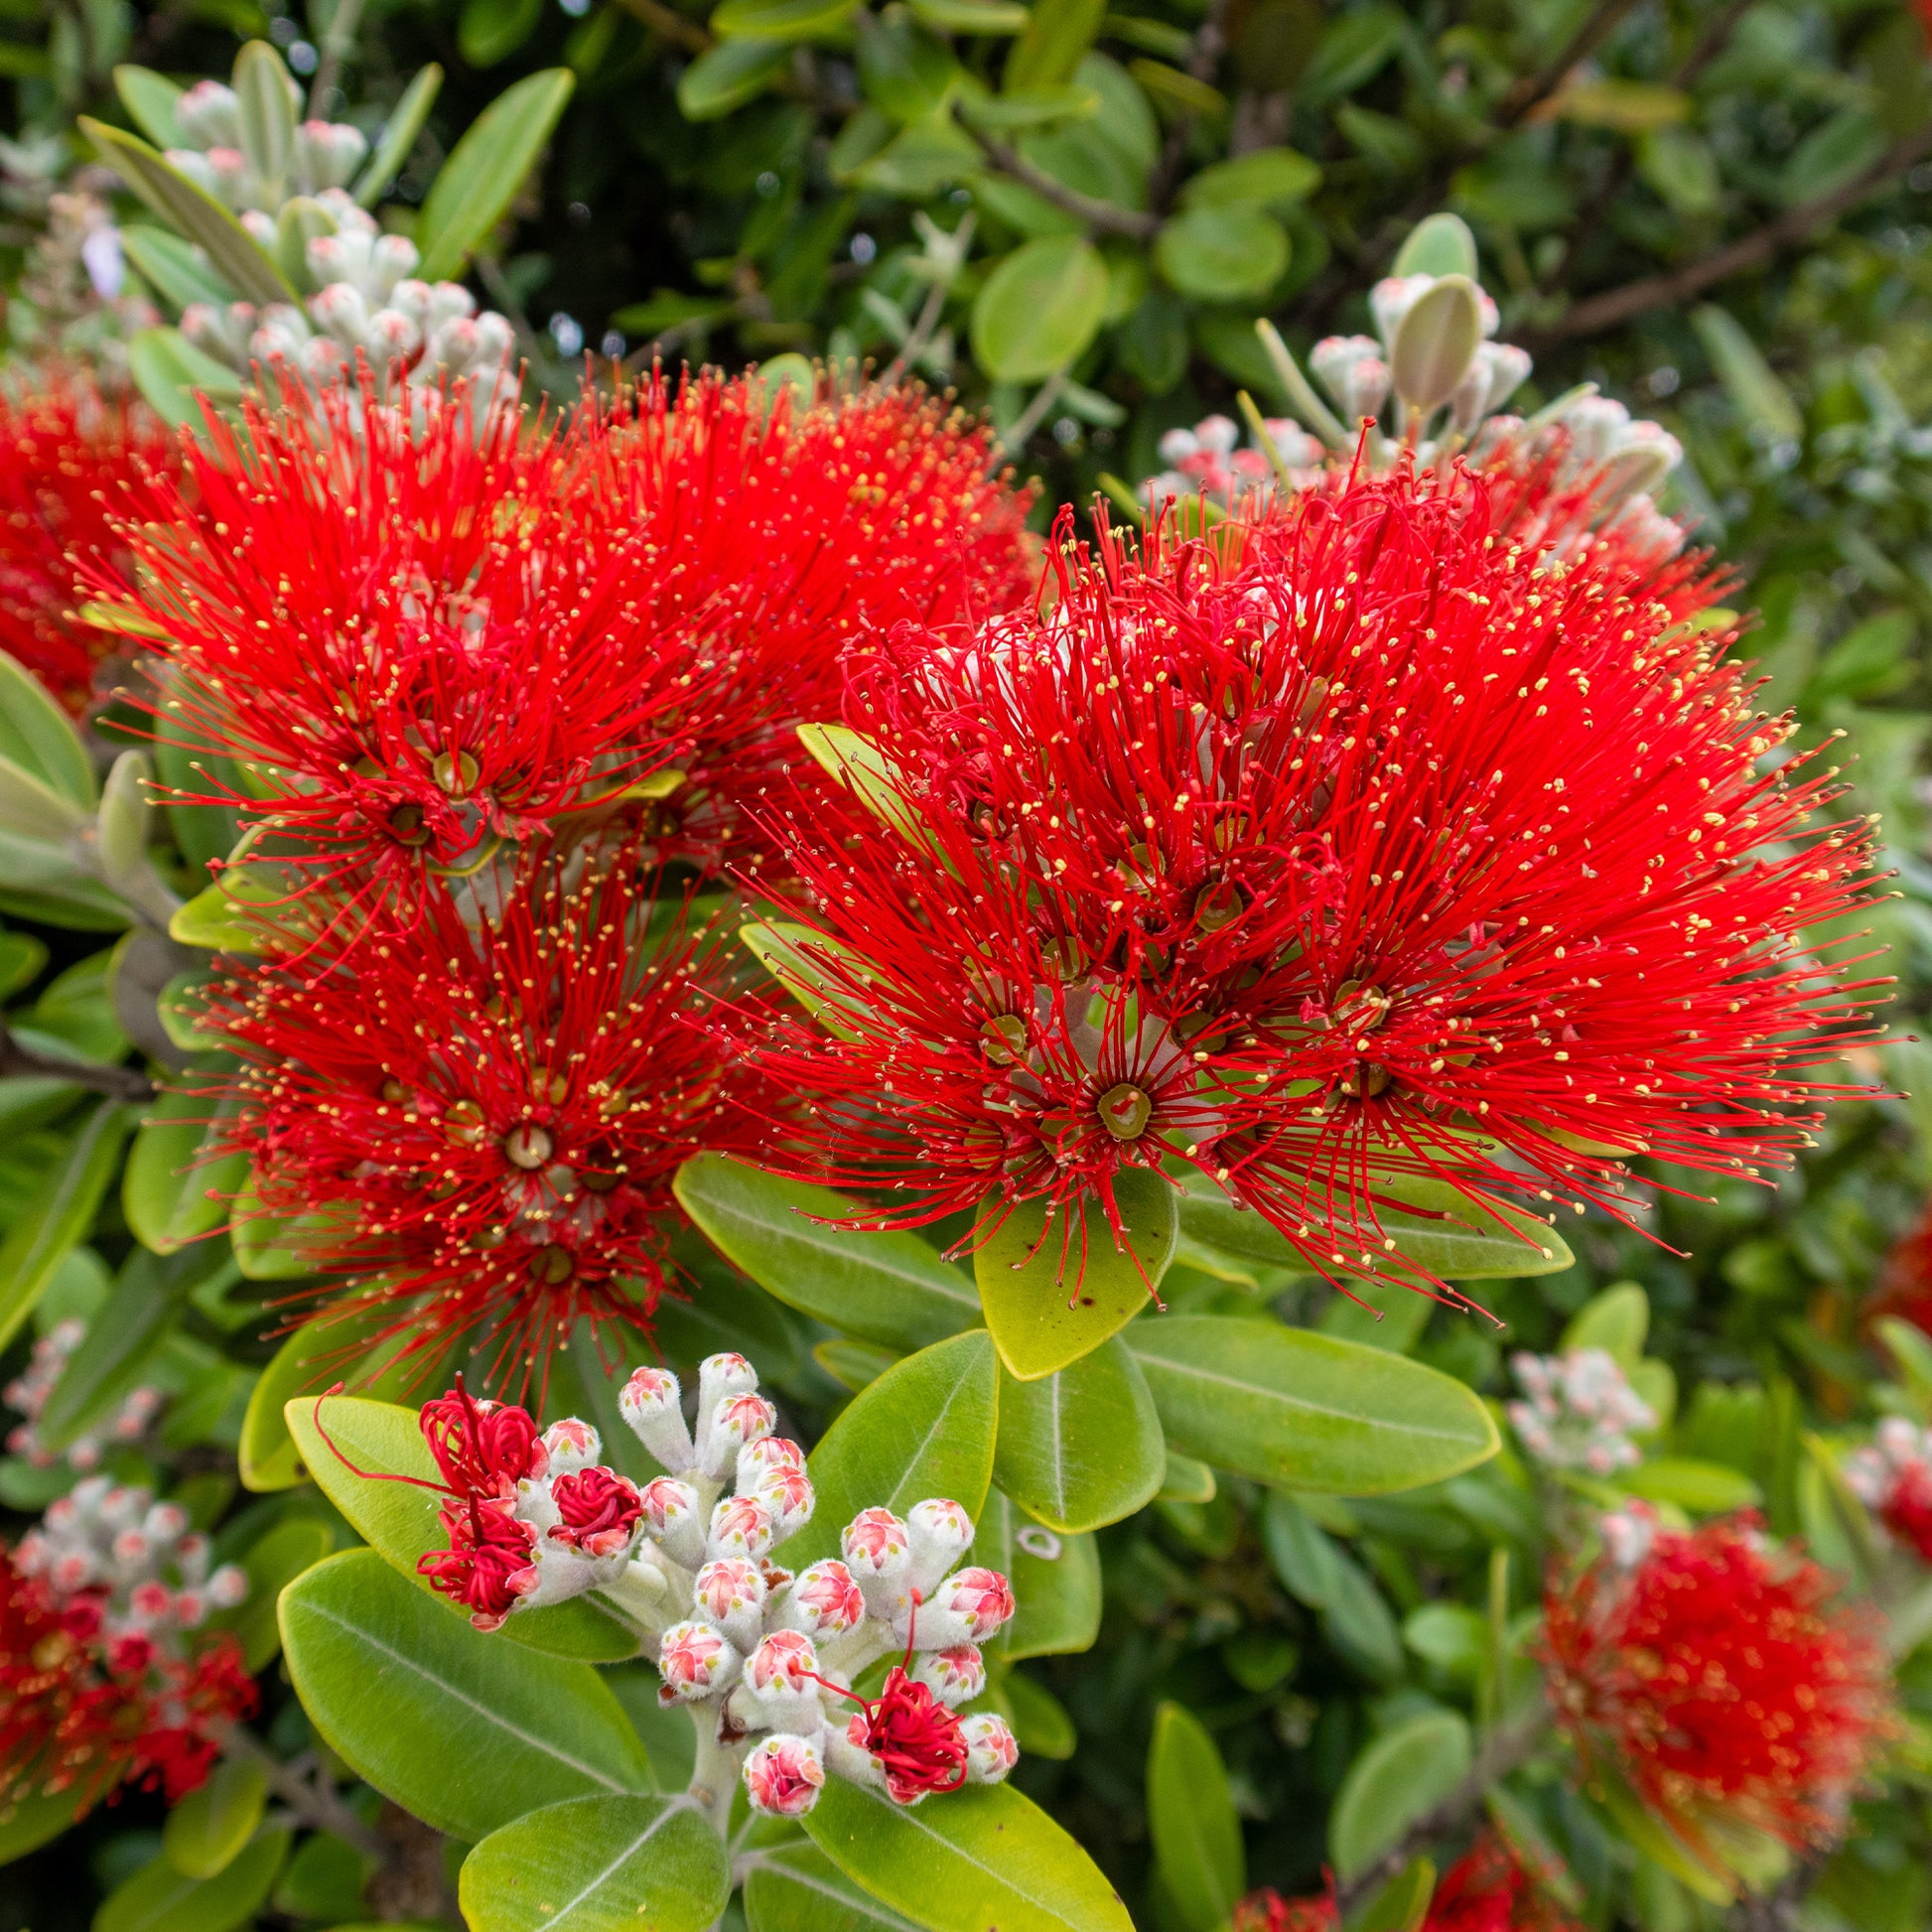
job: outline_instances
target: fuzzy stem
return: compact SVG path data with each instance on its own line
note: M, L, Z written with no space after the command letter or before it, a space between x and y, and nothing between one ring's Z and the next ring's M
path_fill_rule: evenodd
M716 1696L688 1705L696 1736L696 1752L688 1793L722 1841L728 1839L732 1807L739 1781L740 1747L719 1741L719 1728L724 1710L724 1698Z

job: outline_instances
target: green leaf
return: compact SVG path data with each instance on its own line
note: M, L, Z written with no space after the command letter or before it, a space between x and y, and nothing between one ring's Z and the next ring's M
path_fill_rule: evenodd
M434 1593L416 1567L422 1555L449 1546L438 1519L439 1498L430 1489L382 1478L401 1474L425 1482L439 1479L415 1410L356 1396L287 1402L283 1413L301 1460L329 1498L371 1547L445 1614L460 1622L463 1614ZM636 1633L595 1591L560 1604L514 1613L494 1638L562 1657L614 1662L636 1655Z
M1389 272L1392 276L1405 277L1421 274L1436 276L1461 275L1472 280L1479 280L1477 248L1469 227L1457 214L1440 211L1418 223L1406 239Z
M1188 1932L1213 1932L1226 1923L1246 1888L1245 1854L1225 1767L1217 1747L1197 1719L1177 1703L1164 1702L1157 1707L1147 1769L1147 1805L1157 1869Z
M385 1346L372 1346L377 1335L395 1319L393 1309L380 1304L341 1312L328 1309L289 1334L256 1379L243 1421L238 1451L239 1475L244 1487L262 1493L292 1487L306 1476L284 1413L286 1403L306 1395L313 1399L341 1380L351 1394L368 1393L370 1384L383 1376L408 1337L396 1336Z
M88 827L88 815L29 771L7 759L0 759L0 830L18 839L38 842L58 850L69 848Z
M1733 1879L1713 1865L1649 1810L1612 1765L1592 1765L1591 1793L1613 1822L1619 1835L1643 1856L1662 1867L1698 1896L1719 1907L1727 1906L1737 1894Z
M230 1629L242 1646L244 1667L253 1676L274 1660L281 1647L278 1607L280 1592L308 1570L326 1559L333 1551L334 1539L329 1525L316 1516L293 1516L274 1525L239 1558L249 1581L249 1593L241 1604L214 1617L213 1627Z
M217 402L238 400L244 389L239 375L193 345L178 329L153 328L137 331L129 344L129 368L143 397L171 427L200 427L204 419L200 396Z
M179 1872L166 1857L158 1857L118 1884L94 1913L91 1932L228 1932L253 1917L266 1899L288 1852L291 1834L286 1829L261 1833L213 1878L198 1879Z
M291 185L296 129L296 102L299 97L279 54L265 42L257 40L246 42L234 61L232 82L236 97L242 150L254 175L262 183L266 204L273 209L285 200Z
M0 757L22 769L84 815L94 809L99 794L91 760L71 721L35 677L14 656L0 650Z
M702 1154L685 1163L673 1180L677 1200L696 1225L727 1258L782 1302L841 1330L845 1334L904 1350L917 1349L979 1323L979 1298L971 1279L911 1233L895 1230L865 1232L825 1224L863 1218L864 1204L832 1190L777 1177L720 1154Z
M1069 1760L1077 1749L1078 1734L1070 1714L1050 1692L1021 1671L1001 1672L990 1693L995 1705L1008 1720L1023 1753L1055 1761Z
M197 1879L212 1878L226 1867L254 1836L266 1808L267 1780L263 1766L251 1757L226 1757L216 1763L206 1784L183 1800L168 1816L162 1838L166 1860L180 1874Z
M981 286L970 316L973 354L983 370L996 381L1023 382L1041 379L1065 368L1089 345L1101 326L1107 307L1108 281L1104 260L1090 243L1077 234L1051 234L1030 240L1001 259Z
M1649 1325L1649 1305L1645 1289L1633 1282L1619 1282L1600 1291L1578 1311L1565 1328L1558 1349L1562 1353L1594 1348L1609 1353L1626 1372L1634 1369L1642 1356Z
M1804 420L1796 402L1741 324L1725 309L1709 303L1693 311L1691 320L1711 362L1747 428L1765 442L1800 441L1804 433Z
M702 1932L721 1914L731 1890L730 1865L723 1843L699 1810L683 1797L599 1796L573 1799L528 1812L477 1844L462 1865L458 1894L470 1932Z
M1673 1504L1689 1512L1704 1515L1719 1514L1757 1506L1763 1499L1758 1485L1744 1474L1724 1464L1684 1457L1658 1457L1622 1473L1616 1479L1618 1486L1648 1501Z
M858 1786L832 1778L804 1822L810 1837L836 1865L886 1904L932 1932L1132 1932L1132 1923L1112 1886L1073 1839L1012 1785L971 1786L915 1808L902 1808Z
M1292 253L1289 235L1281 224L1252 200L1192 204L1167 222L1155 240L1155 261L1166 281L1179 293L1207 301L1227 301L1264 294L1287 270Z
M1263 1542L1273 1568L1291 1594L1317 1612L1326 1641L1358 1672L1379 1683L1391 1683L1402 1675L1405 1665L1402 1635L1376 1587L1346 1549L1320 1528L1292 1496L1279 1492L1268 1497L1262 1520Z
M973 1561L1007 1576L1015 1590L1016 1613L986 1647L990 1655L1011 1662L1038 1656L1071 1654L1089 1649L1097 1638L1102 1604L1102 1576L1097 1544L1092 1535L1059 1533L1030 1520L1002 1491L991 1489L976 1524Z
M1548 103L1552 117L1628 134L1645 134L1686 121L1693 109L1692 97L1680 89L1655 83L1611 76L1571 81Z
M864 1390L840 1415L808 1458L817 1497L814 1518L774 1552L774 1561L794 1570L838 1552L841 1531L861 1509L882 1505L901 1515L920 1499L956 1499L976 1521L984 1507L991 1478L998 1410L998 1366L990 1336L976 1329L935 1344L899 1362Z
M226 208L167 162L163 156L136 137L82 115L77 123L102 158L156 213L206 250L213 267L243 298L260 303L295 302L298 296L276 265Z
M423 256L418 275L431 282L456 275L500 219L540 156L574 88L575 77L568 69L551 69L529 75L498 96L467 130L438 175L419 216L416 239Z
M111 1179L132 1121L132 1113L118 1102L102 1099L69 1144L30 1210L13 1223L0 1247L0 1348L19 1330L65 1258L88 1233Z
M807 1840L752 1853L742 1895L749 1932L913 1932L914 1922L890 1909L850 1879Z
M939 33L990 36L1014 35L1024 30L1030 19L1029 8L1012 0L909 0L910 11L921 23Z
M55 1793L38 1791L11 1801L0 1816L0 1865L4 1865L36 1850L64 1832L72 1822L84 1791L78 1786Z
M1391 1880L1353 1910L1345 1922L1345 1932L1422 1932L1436 1885L1436 1867L1431 1860L1419 1859L1412 1862Z
M1458 1714L1440 1710L1413 1719L1379 1735L1350 1765L1329 1817L1328 1851L1337 1875L1345 1882L1362 1873L1400 1841L1407 1827L1448 1797L1469 1771L1472 1754L1468 1723Z
M466 1842L479 1841L535 1807L575 1797L649 1793L652 1778L643 1750L615 1696L590 1665L535 1653L474 1630L400 1576L372 1551L349 1551L317 1565L288 1587L281 1597L281 1623L289 1673L305 1709L329 1744L358 1775L436 1829Z
M751 920L740 928L740 939L768 974L833 1037L848 1040L857 1036L841 1016L840 1006L849 994L834 972L834 965L863 976L866 966L841 944L803 924L794 921Z
M723 0L710 17L711 30L722 39L748 39L792 43L814 39L841 25L854 10L860 0Z
M1277 208L1293 206L1305 200L1320 184L1321 172L1317 164L1289 147L1272 147L1253 150L1236 158L1208 166L1190 178L1181 191L1180 202L1184 208L1252 205Z
M433 62L418 71L404 91L382 131L381 137L354 188L354 200L365 208L373 207L393 182L414 147L439 90L444 70Z
M113 69L113 80L121 102L143 134L159 149L179 148L187 145L176 121L176 105L185 89L179 84L141 66L123 64Z
M791 44L783 41L731 40L718 43L698 56L685 70L677 84L677 103L688 120L699 121L719 118L759 94L769 79L789 66L793 51Z
M993 1480L1040 1523L1068 1532L1087 1531L1129 1516L1150 1501L1163 1485L1167 1459L1160 1419L1143 1373L1118 1335L1078 1361L1047 1377L1024 1382L1003 1374Z
M824 771L850 789L879 818L915 844L928 842L922 818L904 797L904 781L876 743L862 734L841 725L806 723L795 728L798 740Z
M1414 302L1397 327L1389 353L1389 367L1397 397L1424 416L1448 401L1463 378L1482 340L1479 290L1467 276L1442 277Z
M1156 1315L1132 1325L1125 1338L1146 1374L1171 1445L1217 1467L1300 1489L1359 1495L1386 1493L1438 1481L1472 1467L1494 1453L1500 1441L1486 1407L1467 1385L1400 1356L1262 1319L1209 1315Z
M458 22L458 45L469 66L481 69L500 63L525 43L541 21L543 9L542 0L467 0Z
M1077 1227L1063 1217L1049 1224L1043 1199L1011 1206L992 1195L980 1207L982 1225L992 1227L975 1251L975 1274L985 1316L1007 1368L1022 1381L1043 1377L1080 1358L1125 1326L1146 1304L1172 1260L1179 1223L1175 1189L1159 1173L1131 1168L1117 1173L1112 1185L1127 1244L1118 1248L1103 1205L1095 1196L1080 1202Z
M1029 21L1006 62L1002 83L1004 92L1024 92L1060 84L1072 78L1099 34L1107 0L1035 0Z
M1779 198L1792 208L1848 186L1881 159L1887 148L1886 131L1876 115L1860 106L1848 106L1805 135L1790 152L1776 181Z
M206 1153L235 1108L232 1100L218 1104L205 1095L169 1089L154 1103L135 1137L123 1178L122 1204L129 1226L146 1248L168 1255L221 1226L228 1217L231 1198L243 1187L249 1172L249 1156L240 1150L209 1160ZM213 1070L206 1060L195 1071L204 1074Z

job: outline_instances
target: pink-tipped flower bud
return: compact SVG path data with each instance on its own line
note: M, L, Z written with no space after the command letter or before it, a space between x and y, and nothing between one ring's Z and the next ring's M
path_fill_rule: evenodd
M700 1469L707 1475L721 1480L733 1467L742 1448L771 1434L776 1422L776 1410L767 1399L748 1392L723 1397L707 1416L701 1411L697 1449Z
M731 1688L741 1674L743 1659L722 1630L707 1622L691 1620L669 1626L660 1639L658 1669L661 1682L660 1699L669 1702L692 1702Z
M764 1474L754 1488L748 1490L741 1484L740 1492L754 1495L771 1510L774 1520L774 1533L778 1541L788 1537L810 1520L815 1508L815 1489L807 1473L801 1468L770 1471Z
M866 1617L865 1599L846 1565L836 1560L826 1560L809 1566L791 1585L777 1616L781 1626L798 1630L816 1639L825 1641L856 1627Z
M664 1476L644 1484L639 1491L645 1535L673 1561L691 1570L704 1559L705 1527L699 1495L690 1484L674 1476Z
M721 1352L705 1359L700 1365L697 1409L697 1453L709 1468L708 1434L719 1405L731 1396L755 1394L758 1388L758 1376L751 1363L742 1355L732 1352ZM712 1472L721 1474L729 1464L728 1457Z
M799 1446L790 1440L768 1435L746 1445L739 1452L735 1475L735 1488L741 1493L757 1493L767 1478L781 1471L803 1471L806 1467L806 1457Z
M972 1543L974 1524L962 1505L949 1499L926 1499L915 1504L906 1517L910 1560L908 1586L926 1597Z
M218 1609L233 1608L246 1599L249 1589L249 1580L245 1571L238 1565L230 1563L217 1567L207 1580L205 1592L210 1605Z
M549 1459L548 1466L553 1473L559 1474L584 1468L599 1461L602 1447L600 1434L594 1426L577 1418L565 1418L554 1423L544 1432L541 1440Z
M739 1698L759 1727L814 1733L824 1722L815 1675L820 1667L812 1639L797 1630L780 1629L764 1637L746 1662Z
M1004 1781L1018 1762L1019 1745L1005 1719L991 1713L972 1716L961 1721L961 1730L968 1748L967 1778L970 1783L995 1784Z
M896 1618L896 1634L908 1639L920 1650L947 1648L963 1642L984 1642L1015 1614L1015 1601L1007 1578L989 1569L974 1567L957 1572L939 1586L928 1602L918 1605L915 1619L909 1612Z
M778 1732L760 1739L751 1750L744 1766L744 1777L752 1807L767 1815L790 1818L802 1817L814 1807L825 1782L825 1769L817 1742L810 1737Z
M221 146L236 148L242 139L238 97L230 87L212 78L205 78L188 87L177 98L174 105L176 127L187 140L200 149Z
M915 1660L909 1674L914 1682L925 1684L948 1708L955 1708L980 1696L986 1686L986 1672L982 1653L976 1645L968 1643L921 1654Z
M695 1604L708 1620L718 1625L738 1648L749 1651L758 1644L763 1625L768 1588L759 1564L735 1557L705 1564L697 1573L694 1591Z
M676 1376L665 1370L646 1367L634 1371L619 1396L621 1416L651 1455L674 1475L688 1469L695 1459L692 1441L680 1409L681 1392Z
M313 119L303 122L297 131L296 152L298 170L312 191L346 186L368 152L368 143L360 130L351 125Z
M910 1559L909 1536L906 1525L889 1509L876 1507L861 1511L843 1531L840 1545L851 1575L863 1592L869 1613L891 1620L906 1602Z
M769 1550L774 1539L774 1521L771 1511L759 1498L734 1496L721 1500L713 1510L704 1552L708 1559L739 1558L756 1562Z

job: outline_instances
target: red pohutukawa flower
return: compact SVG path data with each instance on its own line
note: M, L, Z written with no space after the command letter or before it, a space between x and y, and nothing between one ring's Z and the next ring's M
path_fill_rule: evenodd
M1709 1523L1692 1533L1659 1532L1628 1569L1605 1557L1577 1575L1554 1577L1545 1599L1544 1655L1552 1706L1589 1768L1602 1766L1619 1775L1694 1846L1704 1844L1710 1827L1730 1823L1769 1833L1795 1849L1840 1831L1849 1797L1889 1725L1888 1665L1878 1622L1866 1611L1835 1602L1840 1582L1815 1563L1767 1541L1752 1518Z
M1468 1853L1446 1869L1436 1888L1420 1932L1581 1932L1581 1928L1552 1901L1506 1844L1492 1833L1484 1832ZM1335 1932L1340 1920L1332 1897L1286 1898L1272 1888L1262 1888L1241 1899L1232 1916L1233 1932Z
M76 565L83 559L109 559L119 550L112 519L125 508L126 485L149 471L168 472L179 466L179 448L161 420L141 402L110 400L80 373L49 368L34 372L35 389L19 396L0 392L0 644L73 711L87 702L93 667L119 640L79 617Z
M1235 1906L1231 1921L1233 1932L1335 1932L1340 1920L1331 1897L1311 1896L1290 1899L1271 1887L1262 1887L1245 1895Z
M985 425L910 386L826 393L810 404L755 375L727 379L709 371L673 384L660 377L605 406L587 398L572 442L582 543L635 547L629 585L641 608L632 647L669 706L652 724L686 781L647 814L665 854L757 865L762 852L741 816L800 755L793 728L836 715L842 650L867 628L911 620L934 624L1015 608L1037 582L1036 546L1024 527L1030 497L988 471L995 448Z
M314 402L248 408L240 425L211 420L183 481L146 491L124 533L134 564L116 604L167 659L156 734L217 749L243 762L245 785L201 794L274 824L279 844L317 877L415 884L428 868L469 866L500 839L530 840L565 813L604 806L646 767L644 672L629 647L638 611L637 564L621 541L593 554L580 543L556 427L524 431L517 411L496 411L479 438L467 407L434 408L423 423L345 390Z
M1806 927L1857 904L1869 845L1863 822L1811 829L1831 782L1763 768L1790 729L1752 710L1746 676L1679 616L1699 595L1695 568L1661 600L1628 580L1616 549L1585 543L1568 564L1496 536L1497 498L1480 481L1399 475L1309 499L1246 546L1063 549L1056 606L944 636L905 628L855 667L845 717L892 760L898 830L812 803L773 822L818 910L800 980L833 1036L772 1053L774 1076L812 1103L807 1152L829 1178L905 1189L904 1224L997 1199L1110 1197L1116 1175L1180 1154L1274 1223L1318 1267L1382 1250L1375 1201L1404 1173L1617 1205L1630 1155L1738 1174L1804 1144L1807 1108L1834 1091L1806 1077L1866 1030L1852 987L1799 941Z
M687 930L679 901L656 901L628 847L578 852L570 869L526 864L489 923L473 930L448 892L432 891L410 916L380 914L352 938L315 947L293 962L242 966L212 994L219 1020L244 1063L232 1090L229 1144L251 1151L262 1204L271 1214L316 1214L323 1224L308 1239L316 1267L358 1275L343 1306L393 1308L391 1332L425 1357L459 1332L496 1342L492 1380L524 1378L580 1316L644 1329L665 1286L670 1177L699 1147L748 1146L763 1131L726 1022L756 1011L725 1002L723 942Z

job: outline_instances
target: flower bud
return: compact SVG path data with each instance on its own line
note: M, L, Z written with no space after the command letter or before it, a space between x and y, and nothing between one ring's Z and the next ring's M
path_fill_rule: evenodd
M723 1499L713 1509L705 1550L706 1559L741 1558L755 1563L769 1550L774 1539L774 1521L770 1509L759 1498L734 1496Z
M653 1479L638 1490L645 1534L674 1562L693 1570L703 1561L705 1539L699 1494L690 1484L676 1477L666 1476Z
M1005 1720L993 1713L972 1716L962 1720L961 1728L968 1749L967 1778L970 1783L993 1784L1003 1782L1017 1763L1019 1755L1017 1739Z
M805 1454L797 1444L788 1440L769 1435L748 1444L741 1450L737 1460L734 1486L740 1493L756 1493L761 1488L766 1477L782 1471L803 1471L806 1466Z
M733 1466L742 1448L771 1434L776 1422L776 1412L771 1402L756 1394L742 1393L723 1397L707 1417L701 1413L697 1447L699 1468L704 1474L721 1480Z
M846 1565L836 1560L826 1560L807 1567L790 1586L777 1614L780 1627L796 1629L818 1640L833 1638L857 1626L866 1617L865 1599Z
M709 1473L722 1474L744 1442L757 1439L747 1434L733 1443L730 1453L715 1460L710 1452L710 1432L721 1404L730 1397L756 1394L758 1386L757 1373L745 1356L725 1351L707 1358L700 1364L696 1448L700 1463ZM759 1434L770 1434L769 1428Z
M915 1660L909 1673L914 1682L925 1684L950 1709L980 1697L986 1686L986 1672L982 1653L976 1645L968 1643L920 1654Z
M368 143L360 130L351 125L314 119L303 122L297 131L296 154L298 172L312 190L345 187L368 152Z
M1013 1616L1016 1604L1006 1577L988 1569L975 1567L959 1571L940 1585L929 1601L918 1606L915 1616L908 1610L895 1619L895 1635L910 1640L919 1650L947 1648L965 1642L983 1642Z
M660 1638L658 1668L661 1681L660 1703L692 1702L729 1689L737 1680L744 1664L741 1655L719 1628L707 1622L690 1620L671 1625Z
M1335 400L1344 422L1350 424L1378 415L1389 393L1391 374L1376 343L1368 337L1329 337L1317 343L1310 353L1311 366Z
M695 1604L708 1620L718 1625L738 1648L749 1652L759 1642L769 1590L759 1564L743 1559L726 1559L705 1564L696 1575L694 1589Z
M748 1492L741 1484L740 1493L750 1493L765 1504L774 1517L774 1540L783 1541L810 1520L815 1508L815 1489L803 1468L776 1470L763 1478Z
M849 1571L863 1593L870 1614L890 1619L905 1604L910 1558L908 1527L888 1509L877 1507L861 1511L842 1533L841 1546Z
M369 314L368 306L359 289L350 280L332 281L312 297L308 305L309 316L317 327L346 349L353 350L364 345L368 334ZM322 244L312 243L312 250Z
M632 1373L620 1395L620 1410L624 1420L649 1452L663 1467L675 1474L691 1467L694 1459L693 1444L680 1409L681 1392L676 1376L667 1371L645 1366Z
M813 1738L778 1732L759 1740L748 1755L743 1774L752 1808L767 1815L790 1818L802 1817L812 1809L825 1782L825 1771L818 1743Z
M1529 374L1533 363L1528 353L1513 345L1484 343L1480 345L1464 377L1450 399L1451 419L1457 432L1466 437L1507 399Z
M813 1681L820 1665L811 1638L796 1630L780 1629L763 1638L746 1661L739 1699L759 1727L812 1733L824 1724L818 1685Z
M213 147L238 148L242 140L238 98L231 88L211 78L204 78L183 91L174 102L175 123L184 138L202 151Z
M906 1519L910 1560L906 1584L923 1598L929 1594L973 1541L974 1525L961 1504L949 1499L926 1499L915 1504Z
M542 1437L550 1470L558 1474L581 1469L598 1461L601 1453L601 1437L595 1426L576 1418L564 1418L550 1425Z

